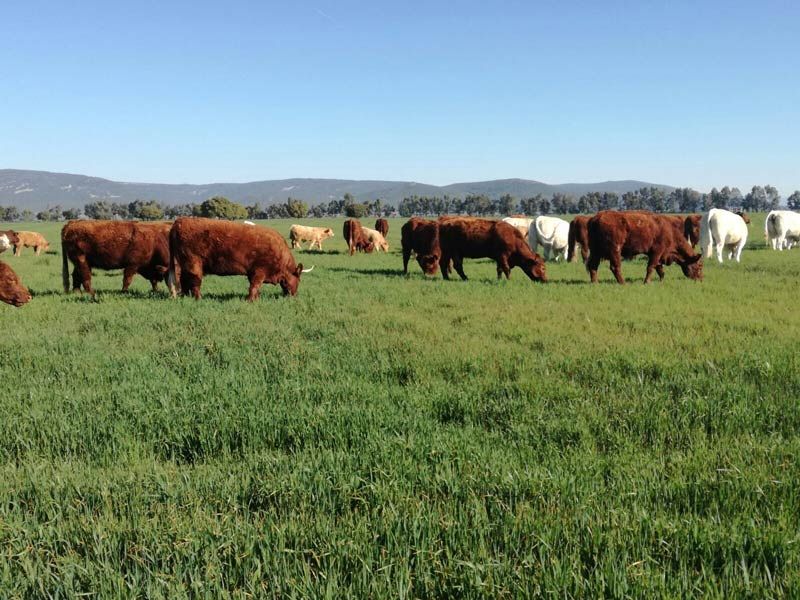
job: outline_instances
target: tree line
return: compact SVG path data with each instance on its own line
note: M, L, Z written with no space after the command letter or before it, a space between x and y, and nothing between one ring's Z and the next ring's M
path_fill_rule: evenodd
M493 199L486 195L468 195L463 198L448 196L412 196L404 198L396 208L380 199L358 203L349 192L343 198L313 205L291 197L285 202L262 207L259 203L246 206L218 196L199 203L165 205L155 200L136 200L127 204L100 200L85 204L82 211L76 208L63 209L57 205L35 213L28 209L19 210L16 206L0 207L0 221L54 221L76 219L82 216L93 219L153 220L172 219L182 216L196 216L234 220L347 216L354 218L373 216L390 216L396 213L403 217L451 214L481 216L522 214L526 215L549 214L589 214L602 210L650 210L656 212L698 212L716 208L761 212L779 208L780 196L775 186L754 186L745 196L735 187L714 188L707 194L688 188L678 188L668 192L658 187L645 187L619 195L613 192L589 192L577 198L569 194L556 193L549 197L541 194L520 200L508 194ZM794 210L800 209L800 191L795 191L787 199L787 208Z

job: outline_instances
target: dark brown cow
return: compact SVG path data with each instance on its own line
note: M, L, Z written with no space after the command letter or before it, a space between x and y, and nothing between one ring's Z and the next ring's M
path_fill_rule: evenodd
M169 266L169 249L168 236L171 226L170 222L137 222L87 220L68 222L61 230L62 254L62 280L65 293L70 292L69 261L73 262L72 289L78 292L83 285L83 290L94 296L95 292L91 284L93 267L105 270L123 269L123 282L122 291L127 291L134 276L138 273L151 282L153 290L157 289L158 282L165 279Z
M735 214L739 215L745 223L745 224L750 225L751 221L747 213L741 210L737 210L739 211L735 211Z
M696 247L700 240L700 223L703 215L688 215L683 219L684 235L687 239L692 247L692 248Z
M302 264L297 264L284 238L275 230L265 227L203 218L183 217L176 220L170 232L171 265L169 279L171 294L176 295L176 278L180 278L181 290L184 295L192 294L197 300L201 298L200 289L204 275L243 275L248 277L250 284L247 300L251 302L258 298L262 284L267 283L281 286L284 295L296 295L301 274L310 270L304 270Z
M403 272L408 274L408 264L412 252L416 253L416 259L423 272L427 275L435 275L438 269L441 252L439 244L439 237L438 222L414 217L401 226L401 241L403 257Z
M531 250L521 233L513 226L501 221L475 218L447 218L439 220L439 239L441 251L440 266L444 279L449 279L449 264L451 260L456 271L463 280L468 279L463 270L463 258L492 258L497 264L497 273L499 279L504 274L509 279L512 267L520 267L531 280L546 282L547 278L543 259Z
M580 245L580 250L583 262L585 263L587 259L589 251L588 238L588 232L587 225L590 217L582 216L575 216L570 223L568 238L568 254L567 259L569 263L575 261L575 248L576 244Z
M389 226L388 221L384 218L378 218L375 223L374 229L378 231L382 234L385 239L388 234Z
M361 223L356 219L348 219L344 222L343 229L343 236L345 241L348 245L348 251L351 256L357 251L371 253L374 249L374 245L366 237L363 233Z
M586 265L593 283L597 281L597 270L601 260L606 259L610 261L612 271L620 285L625 283L621 269L622 258L629 259L640 254L646 254L648 258L647 270L644 282L648 284L655 269L662 281L664 276L663 266L677 262L686 276L699 281L703 278L703 265L700 254L696 254L683 236L683 229L678 222L667 216L639 211L601 211L589 220L588 229L590 253Z
M21 282L18 276L7 264L0 262L0 301L18 307L19 307L31 300L31 295L28 290Z

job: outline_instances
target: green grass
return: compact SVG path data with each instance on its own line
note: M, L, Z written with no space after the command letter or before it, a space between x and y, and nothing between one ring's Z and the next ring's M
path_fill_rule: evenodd
M601 267L601 283L591 287L582 264L547 264L551 284L533 285L517 268L509 281L496 282L493 262L465 261L469 282L426 279L412 260L410 277L400 275L399 219L391 221L390 254L346 256L339 220L323 220L337 231L323 253L295 252L313 272L303 276L297 298L282 298L278 288L266 285L258 302L248 305L246 279L207 277L201 302L149 294L149 283L138 277L129 295L120 294L121 273L95 272L98 300L61 294L59 244L42 257L2 255L35 294L24 308L0 307L0 597L263 597L584 597L795 596L800 595L800 370L798 366L800 253L765 250L762 215L753 221L741 264L707 262L705 282L689 282L674 265L663 282L644 286L644 261L623 263L629 286L614 285L606 262ZM59 225L27 224L57 243ZM291 222L268 222L285 234Z

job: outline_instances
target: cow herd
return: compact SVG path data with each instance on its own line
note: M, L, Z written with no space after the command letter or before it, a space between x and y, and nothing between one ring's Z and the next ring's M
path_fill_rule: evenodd
M501 220L446 215L435 220L412 217L400 228L404 274L413 255L425 275L435 275L439 269L446 280L453 270L465 281L464 258L488 258L496 262L497 276L509 278L512 268L519 267L532 281L547 282L546 260L574 261L579 250L591 282L596 282L599 264L606 259L617 281L623 285L622 260L644 255L648 258L644 283L651 281L654 272L663 280L665 267L676 263L688 279L703 279L703 259L715 255L721 263L725 254L739 263L748 235L749 218L744 214L713 208L703 215L674 216L642 211L602 211L590 217L576 216L570 223L557 217L511 217ZM296 295L302 273L310 271L296 262L290 249L321 248L323 241L334 236L332 228L291 225L289 236L290 246L277 231L247 221L243 223L184 216L173 222L70 221L61 229L63 291L83 291L94 296L92 269L122 269L123 291L127 291L136 273L149 280L154 291L160 281L166 281L171 294L181 293L199 299L204 275L245 275L249 281L248 301L256 300L264 283L280 286L285 295ZM381 251L388 252L388 221L378 218L373 229L365 227L356 219L347 219L342 229L348 253ZM800 244L800 214L778 209L767 214L764 233L769 246L780 251ZM0 301L20 307L32 297L10 266L0 261ZM12 247L17 257L24 247L32 247L37 255L50 246L40 233L0 231L0 253ZM536 253L542 245L544 257ZM693 249L700 243L700 254Z

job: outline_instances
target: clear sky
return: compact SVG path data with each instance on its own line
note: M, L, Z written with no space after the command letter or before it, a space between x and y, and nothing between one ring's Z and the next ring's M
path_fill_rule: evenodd
M117 180L174 183L234 182L300 177L412 180L435 184L514 177L557 183L636 179L709 190L712 186L774 184L785 196L800 185L800 1L537 1L504 2L408 1L391 3L320 0L270 1L46 1L4 2L0 24L0 168L42 169L95 175Z

